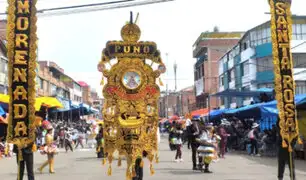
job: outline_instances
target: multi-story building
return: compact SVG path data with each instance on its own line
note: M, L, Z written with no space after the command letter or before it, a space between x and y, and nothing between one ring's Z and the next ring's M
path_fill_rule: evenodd
M194 110L196 110L196 100L195 98L194 87L192 86L185 88L179 91L178 93L177 100L177 104L178 114L182 116L183 116L190 112Z
M6 20L0 20L0 93L5 94L7 94L8 90L8 80L7 73L8 75L7 68L8 61L7 56L6 39Z
M218 92L218 61L224 54L226 52L236 44L243 35L243 32L204 32L199 36L194 45L193 56L196 60L194 67L194 79L196 99L196 105L197 109L206 108L216 108L218 105L218 98L214 97L209 98L211 94Z
M91 87L85 82L81 81L77 82L81 85L82 89L82 96L83 102L91 106L93 102L93 101L91 97Z
M7 71L8 66L7 51L5 43L5 42L0 36L0 93L3 94L7 94L8 90L8 75L7 77L8 71Z
M52 62L44 61L40 61L38 62L39 66L39 69L37 79L37 84L38 88L37 92L38 96L55 96L61 98L63 98L69 100L70 96L69 87L62 81L61 77L66 76L63 69L59 67L56 63Z
M229 92L253 91L260 88L274 88L274 79L272 55L272 48L271 37L270 20L247 31L235 46L218 60L219 64L219 90L218 94L221 95L222 93ZM306 64L306 16L293 16L292 35L292 40L291 44L292 48L294 67L294 75L296 82L296 94L306 93L306 76L305 72ZM229 93L229 95L221 97L221 103L220 101L221 108L237 107L251 103L252 99L251 97L235 97Z

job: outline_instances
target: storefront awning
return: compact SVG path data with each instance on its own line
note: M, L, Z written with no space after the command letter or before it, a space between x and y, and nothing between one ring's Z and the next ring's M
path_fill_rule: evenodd
M208 114L209 112L208 108L204 108L202 109L196 110L191 112L191 115L194 116L204 116Z
M263 88L262 90L260 89L256 91L241 91L233 89L228 89L224 91L216 93L217 94L210 95L212 96L225 97L255 97L260 96L261 92L262 93L272 94L273 92L273 88L272 90L267 88Z
M40 110L40 107L43 106L50 108L60 108L58 109L64 108L64 107L61 102L57 99L53 97L40 97L36 98L35 108L37 110L35 111Z
M4 94L0 94L0 102L3 103L9 103L9 98L10 100L9 95Z

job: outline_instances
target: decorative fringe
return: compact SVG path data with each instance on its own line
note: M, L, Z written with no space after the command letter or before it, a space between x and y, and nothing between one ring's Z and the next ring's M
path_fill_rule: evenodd
M285 140L282 140L282 146L283 148L287 148L288 146Z
M121 167L122 162L121 164L121 158L119 156L118 163L118 167Z
M32 152L36 152L37 150L37 145L34 143L32 147Z
M104 84L104 77L102 77L102 79L100 83L101 86L105 85Z
M156 154L155 159L156 163L159 163L159 158L158 154Z
M127 180L131 180L132 179L132 175L129 168L127 168L126 173L126 178Z
M136 177L137 175L136 176L135 166L133 166L132 169L132 177Z
M302 145L303 143L300 137L298 137L298 144Z
M104 157L102 160L102 165L105 165L106 163L106 159Z
M9 153L9 144L6 144L4 155L5 153L6 157Z
M111 176L112 174L112 169L111 165L109 165L108 172L107 171L108 176Z
M162 82L161 78L159 78L159 82L160 86L164 86L163 82Z
M153 168L153 164L151 162L150 167L150 174L153 175L155 174L155 172Z
M145 161L141 160L140 165L141 168L145 167L144 166L144 162Z

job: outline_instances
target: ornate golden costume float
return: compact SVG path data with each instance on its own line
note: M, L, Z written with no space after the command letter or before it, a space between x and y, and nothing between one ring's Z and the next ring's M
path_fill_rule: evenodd
M154 158L158 161L157 151L158 149L157 138L158 116L158 100L160 93L159 87L156 82L160 75L166 71L166 68L162 61L160 54L154 42L146 42L138 41L141 34L140 28L134 23L131 16L131 21L122 28L121 33L123 41L111 41L107 42L106 47L103 51L102 59L98 66L98 70L103 73L103 76L107 78L107 83L103 89L103 94L105 98L105 102L103 110L104 122L105 153L110 164L108 174L111 175L111 165L113 158L113 153L117 150L120 156L125 156L127 160L127 171L126 175L128 180L135 175L134 168L136 159L141 158L143 151L147 151L150 164L151 175L154 171L152 165ZM119 156L118 165L122 164ZM101 84L105 84L103 78ZM160 86L162 84L159 78Z

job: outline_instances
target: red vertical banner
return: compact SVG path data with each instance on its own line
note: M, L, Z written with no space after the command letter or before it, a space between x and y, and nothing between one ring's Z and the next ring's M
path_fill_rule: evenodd
M36 75L35 71L36 67L36 51L37 47L36 22L37 21L35 4L37 0L8 0L7 34L8 61L9 93L10 98L9 107L9 114L8 133L7 138L8 142L15 144L19 148L20 161L22 158L20 150L35 140L35 128L34 124L35 118L35 110L34 106L35 102L35 81Z

